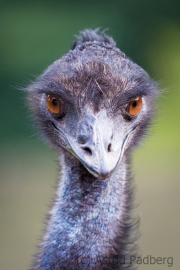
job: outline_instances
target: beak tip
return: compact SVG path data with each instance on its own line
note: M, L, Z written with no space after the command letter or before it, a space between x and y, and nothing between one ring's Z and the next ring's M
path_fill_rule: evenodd
M96 171L91 169L93 168L90 169L86 167L91 174L94 175L95 178L100 178L98 179L104 180L108 178L110 176L111 172L107 171L108 170L104 171Z
M101 178L103 180L107 179L109 177L110 173L111 172L100 172L99 174L99 178Z

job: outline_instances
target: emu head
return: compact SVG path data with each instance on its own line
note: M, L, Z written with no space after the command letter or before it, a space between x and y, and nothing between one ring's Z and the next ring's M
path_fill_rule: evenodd
M156 86L144 70L126 57L124 53L117 49L114 41L109 37L104 34L99 35L97 31L86 30L78 37L71 50L60 59L56 61L50 66L47 69L28 90L31 106L40 124L42 131L57 150L60 151L68 152L81 162L89 172L96 177L104 179L110 175L115 169L129 150L138 143L141 137L145 134L153 113L154 98L156 94Z

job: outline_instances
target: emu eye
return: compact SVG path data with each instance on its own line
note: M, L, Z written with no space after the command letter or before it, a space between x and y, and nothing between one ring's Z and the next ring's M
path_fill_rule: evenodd
M48 96L47 94L46 101L46 105L49 111L53 114L58 115L62 113L63 111L63 105L61 101L61 100L54 96L49 94Z
M140 111L142 107L142 97L138 97L136 98L130 102L127 108L127 112L132 116L136 116Z

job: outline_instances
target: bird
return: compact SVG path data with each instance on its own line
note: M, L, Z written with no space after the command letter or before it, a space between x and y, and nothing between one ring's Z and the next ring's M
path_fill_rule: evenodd
M37 270L64 269L85 270L133 269L137 267L135 259L138 255L138 247L137 242L138 238L139 218L133 216L134 204L134 181L131 170L131 154L133 150L147 134L155 115L157 97L159 92L157 84L148 74L145 70L131 60L118 48L113 38L100 28L80 31L72 45L71 49L47 68L39 77L26 88L29 107L42 137L56 152L58 156L59 172L59 179L56 196L48 217L44 235L39 246L39 250L34 259L32 269Z

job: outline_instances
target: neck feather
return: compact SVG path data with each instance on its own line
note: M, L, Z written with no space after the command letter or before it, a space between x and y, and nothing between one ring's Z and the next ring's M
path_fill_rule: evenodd
M37 263L35 269L102 269L134 269L129 260L130 256L134 256L136 252L135 235L137 223L132 220L131 215L133 199L132 182L125 157L112 176L104 180L98 179L91 175L77 159L69 154L67 154L61 157L61 178L55 203L52 209L46 234L43 241L41 252L38 257Z

